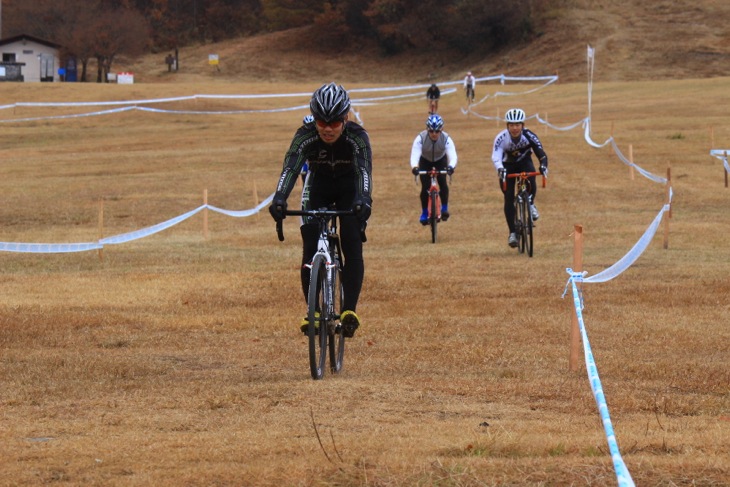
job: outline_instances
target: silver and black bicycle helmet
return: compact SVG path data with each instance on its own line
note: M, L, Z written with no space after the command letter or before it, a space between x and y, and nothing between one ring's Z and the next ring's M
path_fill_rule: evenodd
M437 114L433 114L428 117L426 122L426 126L428 130L439 131L443 128L444 122L441 116Z
M314 119L313 115L309 114L308 114L304 116L302 122L304 125L314 122L315 119Z
M522 109L517 108L513 108L508 110L505 115L505 119L507 123L524 123L526 118L525 113Z
M328 123L333 121L342 120L346 117L349 112L351 104L349 96L347 92L342 86L333 82L324 85L314 92L310 104L310 109L314 118Z

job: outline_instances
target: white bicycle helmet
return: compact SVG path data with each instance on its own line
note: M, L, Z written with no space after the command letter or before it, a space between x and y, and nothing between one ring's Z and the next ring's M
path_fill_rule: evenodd
M328 123L339 120L344 120L350 110L351 105L349 96L347 92L342 86L333 82L331 83L322 85L319 89L314 92L310 102L310 110L315 119L324 121Z
M305 125L309 123L311 123L315 121L315 120L313 116L314 115L308 114L303 117L302 123Z
M524 110L517 108L513 108L508 110L505 115L505 119L507 123L524 123L526 116Z

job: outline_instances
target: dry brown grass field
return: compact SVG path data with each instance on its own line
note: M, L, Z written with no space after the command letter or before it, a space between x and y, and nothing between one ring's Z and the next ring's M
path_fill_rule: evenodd
M501 124L461 113L462 95L444 95L440 110L460 155L452 186L451 219L439 227L439 242L431 244L427 229L418 224L418 190L407 164L410 146L426 117L425 100L360 108L374 151L374 207L365 248L366 274L359 312L365 324L348 344L343 373L314 382L309 376L306 340L297 329L305 308L298 280L300 245L295 221L285 221L286 242L279 243L268 213L240 219L209 212L206 239L202 213L151 237L94 251L65 254L0 253L3 268L0 307L0 485L485 485L600 486L617 484L606 440L584 367L573 373L568 367L572 301L561 298L572 262L574 224L584 225L584 267L591 275L615 263L636 243L666 201L666 187L629 171L610 148L590 148L580 128L563 132L528 123L541 137L551 160L549 184L537 194L542 216L535 231L535 256L530 259L507 247L501 198L489 157L491 143ZM730 486L730 331L728 327L730 192L724 185L722 165L708 151L730 146L730 78L701 80L596 82L593 92L593 139L601 143L612 135L621 150L643 168L662 177L670 166L674 196L667 249L662 246L662 230L634 266L609 283L585 285L585 322L621 451L637 486ZM0 242L86 242L157 224L200 206L206 189L209 203L224 209L249 209L273 191L290 138L305 112L216 115L127 112L93 117L1 123ZM119 85L0 85L2 102L128 100L199 94L310 93L319 84L214 82ZM587 84L561 82L532 94L490 99L475 110L491 116L515 104L562 127L587 116ZM281 107L307 103L305 99L201 100L162 105L180 110L229 110ZM17 108L0 112L4 120L91 111L99 108ZM484 85L480 92L526 89L525 85Z

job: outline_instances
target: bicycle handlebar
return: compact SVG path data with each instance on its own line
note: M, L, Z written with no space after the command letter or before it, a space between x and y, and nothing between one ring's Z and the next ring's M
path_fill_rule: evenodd
M326 218L338 216L348 216L355 215L354 209L345 210L318 209L320 210L285 210L284 215L290 216L308 216L318 218ZM284 241L283 224L283 220L276 220L276 230L279 241ZM366 239L364 229L361 229L361 237L365 243Z
M502 187L505 192L506 190L506 179L515 178L526 179L533 176L538 176L542 174L541 172L537 171L531 172L522 172L507 174L502 179ZM543 187L545 187L545 181L547 176L543 175Z
M526 178L528 177L541 175L542 174L538 171L534 171L536 172L521 172L517 173L509 174L506 175L507 178Z

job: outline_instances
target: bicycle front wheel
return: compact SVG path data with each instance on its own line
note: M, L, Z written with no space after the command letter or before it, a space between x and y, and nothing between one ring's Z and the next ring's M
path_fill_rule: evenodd
M316 255L313 261L310 276L310 282L308 296L308 334L310 370L313 379L318 380L324 378L324 370L327 353L327 341L328 337L327 322L328 314L327 299L327 289L328 283L326 261L324 255Z
M438 216L439 204L439 197L438 193L432 192L430 195L430 214L429 221L431 228L432 243L436 243L437 239Z
M519 197L516 197L514 203L514 224L515 232L518 241L517 248L520 253L524 252L523 223L522 206Z
M533 222L530 210L529 209L529 205L526 205L528 209L527 210L527 216L525 228L526 238L525 236L526 250L529 258L533 256Z
M531 223L529 208L529 201L524 197L519 197L519 212L521 224L520 245L520 253L531 252L531 242L528 241L530 236L529 227Z
M337 323L333 320L329 327L329 331L328 344L330 360L330 369L332 373L338 373L342 370L344 358L345 343L344 330L341 324ZM334 302L337 307L335 311L337 317L342 313L343 299L343 288L341 278L341 272L339 268L334 274L335 278L335 282L333 282L333 287L335 291Z

